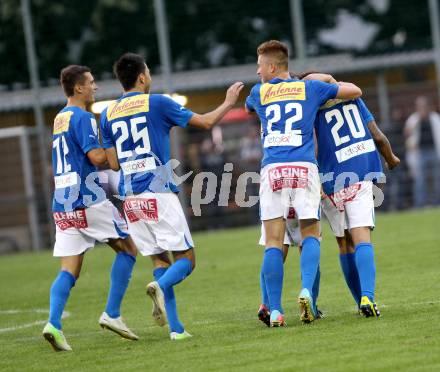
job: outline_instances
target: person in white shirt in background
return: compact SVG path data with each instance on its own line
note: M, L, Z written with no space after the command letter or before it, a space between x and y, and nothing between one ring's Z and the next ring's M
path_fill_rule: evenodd
M404 132L406 139L406 158L413 182L413 190L414 206L418 208L427 205L428 201L428 177L430 174L433 187L432 193L433 197L432 204L440 204L440 114L431 110L431 104L426 96L418 96L415 102L416 111L408 117L405 125Z

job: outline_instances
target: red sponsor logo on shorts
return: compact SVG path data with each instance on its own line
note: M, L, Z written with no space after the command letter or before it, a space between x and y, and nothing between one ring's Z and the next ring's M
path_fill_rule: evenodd
M124 203L124 210L126 215L130 222L136 222L140 220L158 221L158 216L157 199L153 198L129 198Z
M78 229L83 228L87 228L88 226L85 209L79 209L69 212L54 212L53 215L56 224L61 230L65 230L69 228L76 228Z
M344 211L345 209L345 204L348 202L352 201L356 196L361 187L361 183L356 183L333 194L328 196L331 201L339 211Z
M286 188L294 189L295 188L306 188L308 184L308 168L301 166L277 166L269 170L269 179L271 187L274 192Z

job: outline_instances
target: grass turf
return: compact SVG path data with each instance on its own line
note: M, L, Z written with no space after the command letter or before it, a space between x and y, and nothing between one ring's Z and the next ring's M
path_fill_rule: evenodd
M109 248L98 247L87 254L80 279L73 290L66 309L71 315L63 321L63 329L74 353L54 353L41 334L47 314L50 286L58 270L58 261L48 252L0 257L0 370L32 371L165 370L185 371L190 370L289 370L304 369L311 371L373 370L378 371L401 370L440 370L440 324L438 315L440 308L440 246L439 229L440 209L432 209L419 212L379 215L373 237L376 250L377 282L377 300L383 316L379 319L365 319L356 314L355 306L343 279L339 264L336 243L325 223L322 247L320 308L324 310L326 317L309 325L300 325L296 300L300 287L297 249L292 249L286 262L283 297L288 328L269 329L257 321L256 313L259 303L259 271L263 249L256 246L259 228L246 228L195 234L197 249L197 268L190 278L177 286L176 295L181 319L194 338L180 342L170 342L166 328L154 327L150 314L151 304L145 295L145 285L152 279L150 259L139 256L122 309L126 322L141 338L138 342L125 341L109 331L100 331L97 321L105 305L110 267L114 256Z

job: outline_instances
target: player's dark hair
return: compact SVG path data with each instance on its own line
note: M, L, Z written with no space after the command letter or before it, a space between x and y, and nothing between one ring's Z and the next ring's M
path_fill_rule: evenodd
M87 72L91 72L90 68L86 66L74 65L69 65L61 70L60 77L60 82L67 97L70 97L74 95L74 88L76 84L81 84L84 82L85 78L84 74Z
M290 72L291 77L293 77L297 79L301 80L307 76L311 74L320 73L316 71L305 71L307 72L296 73Z
M281 42L277 40L271 40L261 43L257 49L257 55L267 55L273 58L277 61L278 66L284 69L288 69L288 48L286 44Z
M120 82L125 91L133 88L136 82L138 77L141 73L145 73L145 61L143 57L137 54L131 53L124 53L115 63L113 69L115 75Z

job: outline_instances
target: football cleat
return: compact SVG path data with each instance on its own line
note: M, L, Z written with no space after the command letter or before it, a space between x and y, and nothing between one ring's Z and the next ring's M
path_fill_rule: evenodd
M259 320L269 327L270 327L270 312L266 305L262 304L261 304L258 311L257 315Z
M316 319L321 319L325 317L324 313L318 308L316 306L316 312L315 310L316 315Z
M99 320L99 324L103 329L107 329L116 333L122 337L126 339L133 340L137 340L140 338L136 334L129 329L123 321L121 315L117 318L112 318L105 312L103 312Z
M380 316L380 312L377 307L376 303L370 301L370 299L366 296L362 296L360 306L360 310L365 317L378 317Z
M192 335L185 331L181 333L173 332L170 333L170 339L173 340L182 340L187 339L192 337Z
M157 282L153 281L147 285L146 290L147 295L151 297L152 301L153 301L152 316L156 324L160 326L164 326L167 323L166 312L164 304L164 295L162 290Z
M51 345L54 350L58 352L61 351L72 351L72 349L69 344L68 344L64 335L62 331L54 327L51 323L47 323L43 330L43 336Z
M313 300L308 289L304 288L303 288L300 293L300 294L298 298L298 302L300 306L300 320L304 323L310 323L314 321L317 317L317 315L314 308L313 301Z
M284 315L277 310L273 310L270 314L270 327L283 327L287 325L285 322L284 317Z

